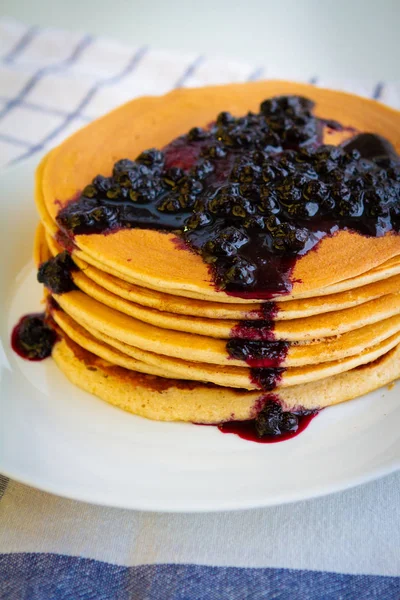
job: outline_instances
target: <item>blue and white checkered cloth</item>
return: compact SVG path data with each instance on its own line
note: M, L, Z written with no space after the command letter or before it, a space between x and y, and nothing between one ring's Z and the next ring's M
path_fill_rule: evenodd
M382 480L333 496L286 506L232 513L179 515L138 512L94 506L60 498L32 489L0 476L0 600L340 600L400 600L400 475L393 475ZM0 166L18 161L57 143L85 123L136 95L164 93L172 87L248 80L279 75L270 67L160 51L148 47L132 48L116 42L83 34L29 27L11 20L0 19ZM391 82L338 82L321 75L312 82L378 98L400 108L400 83Z

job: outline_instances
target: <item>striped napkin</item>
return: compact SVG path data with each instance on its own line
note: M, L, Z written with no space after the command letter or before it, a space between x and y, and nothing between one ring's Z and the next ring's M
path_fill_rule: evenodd
M400 600L400 529L399 474L334 496L286 506L232 513L178 515L138 512L94 506L59 498L30 488L0 476L0 600L260 600ZM163 93L175 87L249 80L277 76L271 67L180 53L167 52L147 47L129 47L117 42L80 33L26 26L10 19L0 19L0 165L4 166L45 150L88 122L136 95ZM313 77L312 82L376 98L400 108L400 83L334 81L322 75Z
M109 39L98 38L82 33L26 26L18 22L2 18L0 22L0 166L20 160L57 144L80 127L135 96L161 94L177 87L248 81L274 77L285 78L285 73L276 73L271 66L224 60L192 54L163 51L146 46L131 47ZM400 107L400 82L352 81L338 81L322 74L308 80L321 86L344 90L375 98L396 107Z

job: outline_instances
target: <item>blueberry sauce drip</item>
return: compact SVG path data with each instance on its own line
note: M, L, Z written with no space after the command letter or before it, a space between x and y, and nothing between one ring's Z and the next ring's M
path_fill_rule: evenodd
M256 319L261 319L269 322L273 322L276 317L278 313L278 307L276 302L270 301L264 301L259 309L254 310L250 312L249 316L253 316L255 320Z
M286 369L282 367L266 368L260 368L252 367L250 370L250 381L254 384L260 389L267 391L271 391L275 389L279 384Z
M11 336L11 345L14 351L22 358L32 361L37 361L42 360L50 355L53 347L57 339L57 334L47 321L44 313L34 313L23 316L13 329Z
M227 343L226 347L229 355L232 358L245 361L250 367L267 368L269 369L279 367L284 363L290 344L284 341L266 342L268 343L244 339L239 339L232 337Z
M70 273L79 270L72 259L71 255L66 250L56 256L41 264L38 270L37 279L39 283L43 283L52 293L59 294L65 293L79 288L74 283Z
M274 321L266 320L242 320L231 330L231 336L239 339L271 341L275 339L274 330Z
M54 237L55 240L59 245L70 253L77 249L73 239L62 231L58 230Z
M255 419L243 421L231 421L218 425L219 430L223 433L229 433L238 435L242 439L260 443L275 443L291 439L306 429L310 422L319 413L315 411L291 412L284 412L281 406L276 400L274 395L271 400L267 400L264 406Z
M170 143L163 151L152 149L144 152L134 160L124 159L115 163L111 177L98 175L79 197L60 211L57 220L62 231L72 237L80 233L107 233L120 228L140 227L174 232L209 264L216 287L232 295L247 298L267 299L290 292L293 286L292 275L296 260L318 244L321 238L340 229L351 229L366 235L379 236L391 230L398 231L400 227L400 162L390 142L371 134L361 134L339 147L322 144L322 132L327 123L313 115L313 103L304 97L286 96L265 100L259 112L236 118L223 111L207 129L196 128Z
M246 362L250 367L249 375L250 381L265 391L269 391L275 389L279 383L285 370L283 366L291 343L283 341L275 341L274 328L274 321L256 320L241 320L230 331L231 338L226 345L227 352L229 357ZM270 316L272 309L276 315L276 307L269 306L266 311ZM270 305L273 303L265 303Z

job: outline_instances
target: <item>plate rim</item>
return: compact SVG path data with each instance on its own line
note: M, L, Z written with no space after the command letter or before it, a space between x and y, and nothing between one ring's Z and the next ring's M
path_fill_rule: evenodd
M2 469L1 474L12 480L35 489L58 497L104 507L145 512L180 514L225 512L265 508L290 504L297 502L312 500L346 491L364 485L391 475L400 471L400 462L394 461L388 466L378 468L358 477L348 477L335 484L325 484L314 490L312 495L303 495L302 491L288 493L279 495L270 500L263 500L251 502L236 503L225 500L226 504L219 502L218 507L214 507L193 503L189 506L185 504L166 507L155 502L144 505L140 503L134 506L130 503L118 502L109 503L105 500L90 496L90 494L78 494L71 493L64 489L63 491L53 489L52 485L47 485L40 482L33 483L26 477L17 473L12 474Z

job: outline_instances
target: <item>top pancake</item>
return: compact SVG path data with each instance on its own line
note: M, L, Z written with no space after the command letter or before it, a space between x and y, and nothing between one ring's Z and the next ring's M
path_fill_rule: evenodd
M275 95L294 94L306 96L316 102L315 114L322 118L333 119L358 130L376 133L385 137L400 151L400 114L378 103L347 94L320 89L310 86L285 82L271 81L195 89L177 90L161 98L144 98L132 101L79 131L50 153L38 171L37 198L43 220L43 207L53 223L61 207L78 194L97 174L110 175L114 163L121 158L134 158L143 150L150 147L162 147L194 126L204 126L211 122L220 111L227 110L238 116L257 109L262 100ZM215 289L207 266L199 255L176 247L173 235L152 230L126 229L107 234L76 235L75 242L79 249L100 263L150 288L167 290L182 295L195 293L197 297L219 302L238 302L236 298ZM299 259L294 268L292 297L298 297L359 275L400 254L400 236L390 234L380 238L366 237L351 231L341 231L334 236L324 238L317 248Z

